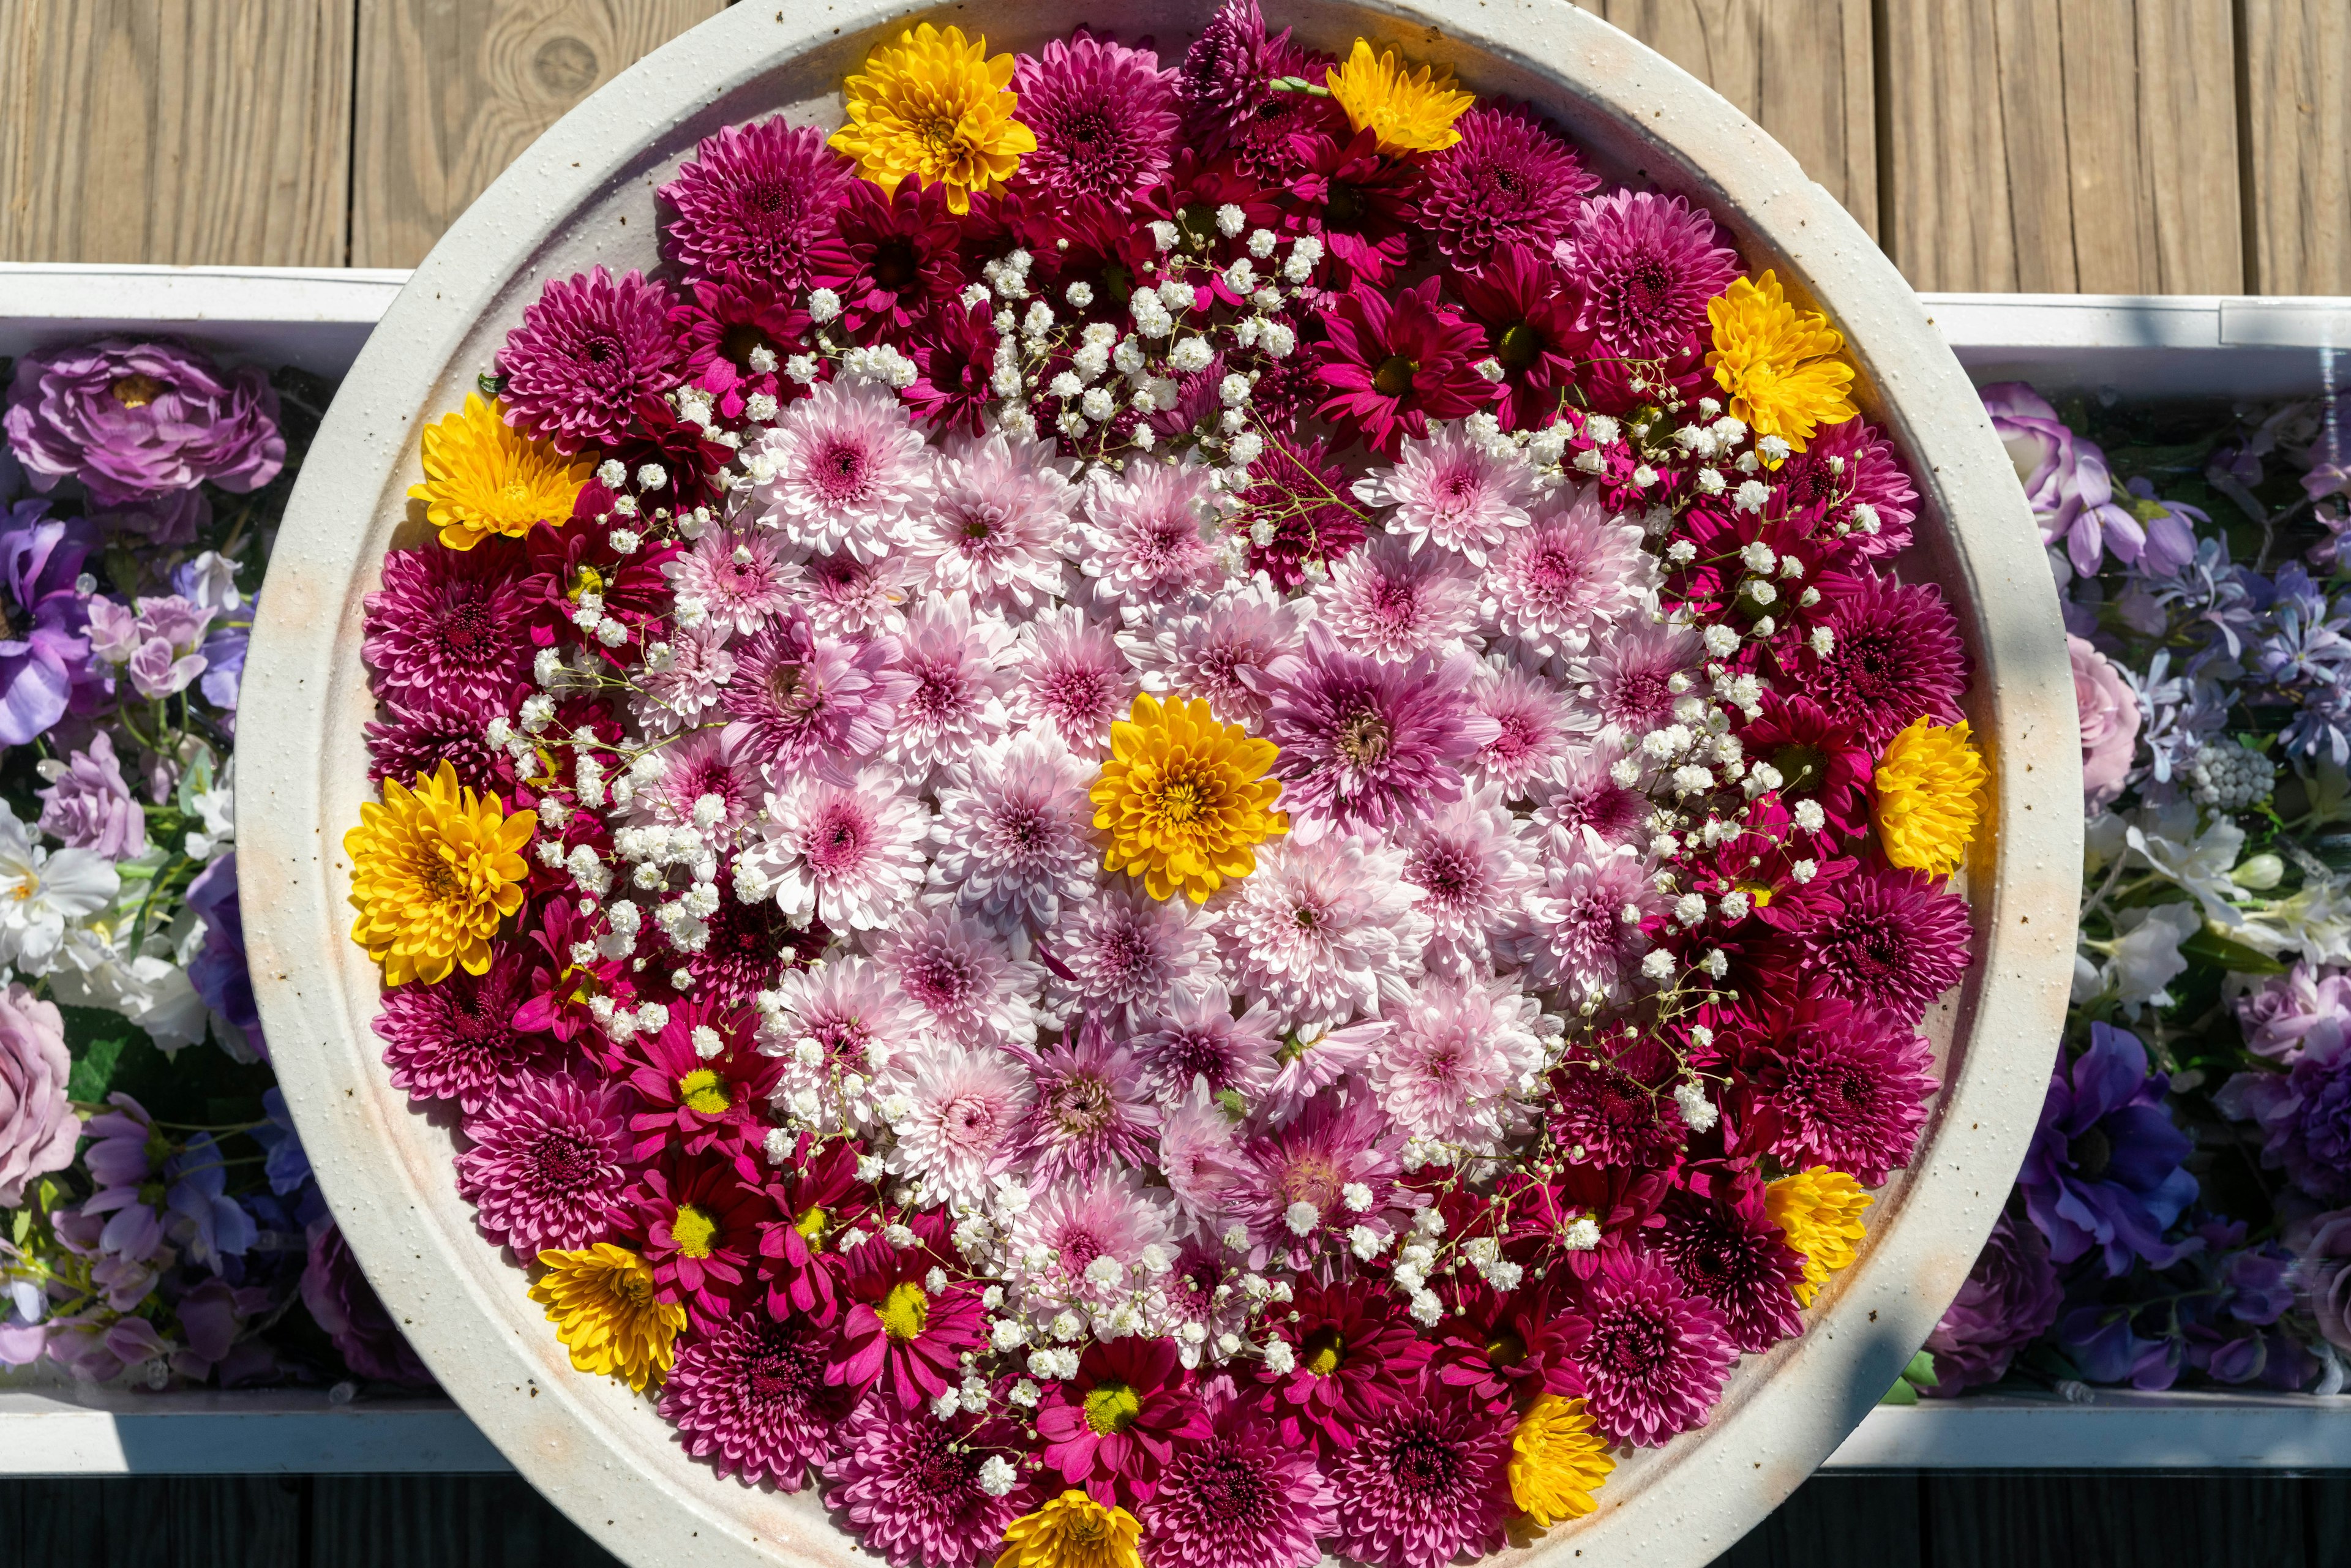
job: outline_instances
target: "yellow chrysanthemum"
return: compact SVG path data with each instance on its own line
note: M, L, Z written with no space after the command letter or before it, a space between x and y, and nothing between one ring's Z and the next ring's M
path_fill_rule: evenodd
M414 791L392 778L384 779L382 803L363 804L361 824L347 831L342 843L354 866L350 904L360 912L350 936L383 966L384 982L393 986L413 979L438 983L460 965L470 974L480 975L490 967L489 940L503 918L521 906L528 869L522 854L537 826L534 811L507 815L497 794L479 795L459 784L453 766L446 761Z
M1346 62L1326 71L1325 85L1357 132L1370 128L1375 134L1379 151L1389 155L1437 152L1461 140L1454 122L1476 102L1473 95L1455 89L1449 68L1434 70L1426 65L1409 72L1392 48L1374 56L1368 42L1358 37Z
M637 1392L666 1375L674 1362L674 1340L687 1322L683 1304L659 1301L652 1270L638 1254L613 1244L600 1242L580 1251L544 1249L537 1257L548 1271L529 1290L530 1299L544 1305L577 1371L618 1376Z
M957 215L968 212L970 193L998 190L1012 175L1021 156L1037 150L1034 133L1014 117L1018 96L1008 89L1016 64L1010 53L987 57L984 36L967 42L958 27L937 28L926 22L869 55L863 74L846 78L843 89L850 123L833 135L829 144L857 161L859 173L892 194L908 175L946 187L948 206Z
M1818 426L1852 420L1858 411L1848 396L1854 371L1838 357L1844 339L1819 312L1801 312L1785 299L1774 272L1767 270L1757 282L1740 277L1707 306L1714 346L1706 361L1719 386L1730 395L1730 413L1746 423L1758 438L1775 435L1801 453Z
M1139 1521L1124 1508L1102 1506L1080 1490L1072 1489L1006 1527L1006 1548L997 1560L996 1568L1140 1568Z
M1988 768L1970 739L1969 724L1941 727L1922 716L1894 736L1875 768L1875 821L1885 854L1893 864L1942 877L1957 870L1975 835L1984 810Z
M579 493L593 470L592 459L569 459L549 444L531 440L505 423L500 406L468 393L463 409L425 428L421 438L424 483L410 487L409 497L427 502L427 517L446 548L465 551L493 534L519 538L540 520L559 527L569 518Z
M1865 1234L1861 1214L1873 1201L1850 1174L1818 1166L1768 1184L1765 1198L1766 1217L1784 1233L1789 1247L1804 1257L1803 1278L1793 1289L1800 1305L1808 1306L1831 1272L1849 1265L1855 1258L1855 1245Z
M1603 1485L1615 1466L1581 1399L1545 1394L1535 1401L1515 1428L1507 1474L1513 1501L1540 1528L1590 1513L1597 1506L1592 1494Z
M1254 845L1288 830L1286 814L1270 810L1281 785L1264 777L1280 754L1271 742L1249 737L1239 726L1220 724L1205 700L1163 704L1147 693L1134 698L1130 719L1113 724L1113 754L1089 794L1098 808L1093 823L1113 835L1104 867L1140 875L1150 896L1165 901L1180 890L1201 904L1227 880L1245 877L1255 869Z

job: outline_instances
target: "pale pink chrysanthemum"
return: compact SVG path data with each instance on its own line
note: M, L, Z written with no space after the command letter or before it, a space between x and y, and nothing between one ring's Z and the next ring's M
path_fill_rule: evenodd
M1149 624L1118 633L1119 643L1142 674L1143 685L1155 694L1206 699L1219 721L1254 725L1268 707L1264 670L1275 661L1300 650L1313 607L1308 599L1287 600L1265 582L1256 582L1216 594L1202 606L1155 626Z
M1384 1040L1392 1026L1385 1020L1374 1018L1315 1035L1310 1030L1299 1033L1296 1044L1285 1050L1279 1071L1252 1112L1259 1124L1279 1127L1299 1115L1320 1093L1351 1076L1360 1076L1374 1049Z
M663 569L679 600L700 602L716 626L747 637L792 603L792 584L799 574L775 536L763 531L713 528L689 550L667 561Z
M867 561L843 550L813 555L800 564L795 585L796 597L820 634L833 638L861 640L896 635L904 630L904 605L913 593L913 566L903 555L888 554Z
M1212 1094L1230 1090L1253 1102L1272 1081L1281 1043L1270 1009L1260 1001L1235 1019L1222 983L1178 986L1164 1009L1150 1018L1133 1041L1147 1085L1164 1104L1172 1105L1190 1094L1195 1079L1204 1079Z
M1500 787L1507 800L1524 800L1538 783L1560 776L1581 742L1577 732L1590 721L1580 718L1556 682L1528 671L1498 655L1489 655L1471 689L1472 710L1499 726L1499 734L1481 747L1463 766L1471 779Z
M1423 653L1458 653L1478 627L1479 597L1476 582L1444 552L1416 553L1401 536L1376 535L1332 566L1328 581L1312 592L1320 618L1343 647L1383 662L1404 663Z
M1696 628L1637 619L1606 629L1568 670L1584 724L1596 727L1600 738L1632 745L1649 731L1671 723L1677 695L1674 677L1696 671L1705 658L1704 641Z
M862 955L850 955L818 966L789 968L776 981L777 1007L761 1023L758 1050L783 1060L785 1067L771 1097L778 1109L788 1109L823 1134L843 1129L841 1090L851 1075L872 1082L922 1040L926 1019L921 1009L904 997L884 969Z
M929 810L893 770L877 764L842 780L814 771L801 773L767 799L760 841L742 857L741 865L766 883L780 908L792 915L812 915L836 929L872 930L895 923L923 882L929 833Z
M1258 871L1212 896L1209 905L1228 980L1250 1002L1265 1000L1287 1028L1335 1027L1361 1015L1379 1015L1387 1002L1403 1000L1422 971L1421 956L1434 925L1416 906L1424 894L1403 879L1404 852L1372 840L1328 837L1308 845L1285 838L1260 847Z
M630 708L647 737L659 738L693 726L718 704L735 672L735 654L724 645L727 633L724 628L707 624L695 629L674 629L667 642L668 652L657 666L651 659L639 670Z
M1060 921L1042 943L1057 967L1048 990L1053 1009L1064 1017L1094 1014L1125 1032L1165 1005L1176 987L1188 981L1213 982L1216 977L1214 945L1206 923L1187 899L1153 899L1137 881L1123 878L1101 888L1092 896L1064 904Z
M1529 902L1532 929L1524 977L1530 984L1558 988L1566 1001L1616 1000L1626 995L1641 959L1650 946L1640 922L1664 913L1668 900L1655 888L1650 863L1635 853L1610 847L1588 831L1568 843L1546 843L1544 886Z
M1617 780L1617 767L1627 757L1627 744L1613 738L1602 738L1574 751L1552 779L1538 784L1533 796L1539 803L1531 820L1538 831L1555 835L1572 835L1588 827L1613 846L1636 846L1646 843L1652 803L1647 795Z
M1234 1120L1214 1098L1206 1074L1195 1078L1184 1094L1162 1113L1157 1166L1186 1218L1212 1232L1225 1217L1228 1196L1241 1180L1241 1153Z
M1530 509L1538 494L1537 476L1525 455L1513 447L1489 447L1473 442L1454 423L1433 424L1426 437L1405 437L1394 465L1376 468L1354 484L1354 496L1368 506L1395 507L1385 523L1390 531L1408 538L1415 551L1431 543L1483 568L1531 519Z
M769 476L753 485L761 522L809 549L827 552L844 549L860 560L875 560L900 537L909 507L928 497L932 483L930 453L893 389L869 379L823 381L788 406L751 455L755 465L765 464Z
M731 844L737 832L758 815L765 789L757 759L749 754L747 737L742 730L731 727L698 728L655 754L664 765L659 778L638 785L627 810L632 823L688 824L713 840ZM717 801L716 810L701 804L706 797Z
M911 687L899 700L885 756L919 779L961 761L977 745L1004 732L1008 718L1003 698L1016 676L1008 664L1015 635L1001 615L974 612L967 594L960 591L932 598L909 612L898 649L897 669L913 679Z
M936 844L925 898L977 915L1026 953L1027 939L1050 929L1066 908L1086 898L1093 888L1093 869L1100 857L1092 831L1093 807L1086 793L1095 768L1078 760L1051 733L1036 729L977 747L938 791L939 815L932 832Z
M1110 1306L1124 1301L1131 1288L1126 1278L1145 1268L1145 1249L1166 1246L1173 1234L1167 1200L1129 1172L1113 1172L1092 1178L1071 1177L1035 1192L1026 1208L1012 1220L1008 1237L1013 1276L1022 1290L1026 1308L1041 1319L1064 1307ZM1088 1274L1098 1260L1106 1259L1118 1267L1116 1274L1107 1281Z
M1544 1057L1543 1042L1534 1030L1541 1006L1511 979L1430 978L1418 987L1411 999L1391 1014L1392 1028L1368 1063L1372 1092L1390 1118L1409 1134L1472 1156L1492 1154L1526 1123L1525 1106L1512 1097L1522 1076L1538 1070Z
M1041 965L1014 956L1004 943L977 920L935 906L915 915L900 909L898 928L873 940L874 956L893 974L904 993L925 1010L948 1038L977 1046L1031 1045L1037 1031L1036 1004L1046 975Z
M1594 488L1588 487L1544 511L1513 538L1489 567L1484 584L1493 617L1501 629L1547 657L1583 652L1597 625L1628 615L1656 586L1656 561L1642 548L1643 531L1639 525L1616 521L1605 511Z
M1011 1168L1017 1147L1012 1134L1029 1107L1031 1092L1028 1073L1011 1057L995 1049L930 1039L898 1054L879 1085L896 1138L886 1162L893 1172L923 1182L925 1201L984 1205L991 1192L990 1177Z
M1053 599L1061 590L1064 553L1078 491L1068 476L1075 464L1058 455L1054 443L1021 439L998 431L979 437L955 435L938 452L932 500L909 516L904 553L916 575L933 593L967 591L977 607L1004 611L1027 610Z
M1406 855L1403 877L1425 892L1418 907L1435 926L1424 961L1429 973L1468 977L1492 973L1495 946L1523 936L1527 928L1525 899L1542 881L1538 851L1526 836L1522 824L1503 803L1501 787L1491 783L1442 808L1396 838Z
M1017 683L1006 699L1014 718L1050 728L1077 756L1097 757L1107 752L1111 724L1127 716L1137 686L1135 674L1106 625L1092 620L1075 607L1062 606L1041 612L1019 627L1010 664Z
M1160 1112L1144 1091L1132 1051L1122 1041L1113 1041L1101 1019L1089 1018L1067 1030L1062 1046L1046 1049L1029 1060L1035 1098L1018 1132L1020 1168L1031 1181L1052 1181L1066 1176L1083 1178L1114 1168L1144 1169L1159 1129Z
M1093 581L1099 602L1147 609L1180 603L1189 592L1210 582L1215 560L1204 529L1212 494L1208 469L1194 465L1136 464L1121 478L1098 482L1086 492L1079 556L1080 570Z
M861 762L876 753L893 735L899 706L914 684L912 676L894 667L896 646L886 639L859 643L820 636L806 616L796 612L775 621L734 648L735 669L720 705L733 726L748 734L750 748L771 782L779 783L820 762L835 767Z

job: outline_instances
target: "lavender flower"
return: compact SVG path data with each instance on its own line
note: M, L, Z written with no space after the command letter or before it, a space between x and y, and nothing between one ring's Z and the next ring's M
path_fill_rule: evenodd
M2199 1192L2197 1178L2181 1165L2193 1145L2164 1108L2168 1077L2148 1072L2145 1048L2134 1034L2096 1022L2089 1046L2074 1061L2070 1076L2062 1069L2053 1074L2040 1123L2019 1179L2030 1217L2051 1241L2052 1257L2067 1264L2097 1249L2110 1275L2126 1274L2136 1259L2168 1267L2180 1253L2162 1237Z
M72 752L66 762L46 760L38 766L49 787L37 792L44 803L39 826L71 848L87 849L115 861L137 858L147 851L143 813L124 781L111 739L102 731L93 737L86 749Z
M96 531L84 520L47 519L45 503L26 501L8 509L0 527L0 583L9 601L0 615L0 746L28 745L64 717L78 686L89 680L90 653L82 599L75 585L86 556L98 547Z
M89 345L30 355L18 361L1 422L35 488L50 492L63 478L79 479L99 503L138 501L208 482L237 494L257 489L277 476L286 457L277 396L260 368L247 365L225 375L205 356L171 340L140 341L108 337Z

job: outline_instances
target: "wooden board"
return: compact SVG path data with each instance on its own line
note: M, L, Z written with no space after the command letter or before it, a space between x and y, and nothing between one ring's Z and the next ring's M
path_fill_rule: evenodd
M0 256L13 260L332 266L345 262L352 51L352 0L0 0L0 61L6 62L7 89L0 93Z
M352 166L351 265L407 267L420 260L448 225L531 142L575 103L643 56L723 8L723 0L358 0L360 70Z
M2253 191L2245 235L2252 289L2276 294L2351 294L2351 5L2345 0L2242 0L2244 58L2239 83L2249 132L2248 177Z

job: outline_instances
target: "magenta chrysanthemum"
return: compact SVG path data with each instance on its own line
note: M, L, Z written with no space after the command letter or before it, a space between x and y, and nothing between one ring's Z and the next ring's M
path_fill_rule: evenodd
M1846 553L1864 559L1895 553L1909 545L1917 500L1917 493L1883 434L1858 418L1823 426L1803 451L1787 459L1771 477L1788 513L1827 546L1831 559Z
M1791 1170L1821 1164L1850 1172L1864 1185L1876 1186L1910 1157L1936 1085L1928 1041L1896 1020L1854 1009L1839 1000L1805 1000L1776 1020L1771 1035L1755 1047L1747 1072L1764 1147Z
M1586 723L1596 726L1600 741L1634 745L1650 731L1671 722L1677 695L1675 678L1696 671L1705 657L1703 640L1695 628L1635 620L1612 627L1569 666L1579 709Z
M733 673L721 703L726 717L742 729L747 749L772 782L781 783L822 758L848 765L871 758L891 738L901 705L914 689L915 677L893 666L894 643L879 639L859 644L820 637L809 618L795 614L772 624L733 649Z
M497 358L505 382L502 396L509 423L568 451L621 444L629 435L639 399L658 396L678 382L684 357L668 328L670 301L661 287L633 270L616 280L600 264L586 274L548 283L537 302L523 310L523 325L509 332Z
M1039 1406L1037 1421L1044 1461L1069 1485L1084 1488L1104 1505L1137 1506L1154 1496L1161 1471L1177 1447L1204 1434L1207 1423L1172 1340L1126 1338L1091 1344L1081 1355L1074 1376L1050 1386ZM1115 1400L1115 1416L1104 1416L1105 1403Z
M1410 288L1396 290L1360 287L1341 297L1324 318L1327 338L1319 350L1319 376L1331 392L1317 412L1376 451L1392 458L1404 436L1426 436L1430 420L1459 419L1489 400L1491 389L1472 367L1483 355L1482 335L1475 325L1438 304L1439 279L1431 277Z
M1113 1166L1144 1167L1157 1134L1159 1116L1141 1085L1132 1052L1123 1043L1113 1043L1099 1020L1090 1018L1074 1031L1074 1042L1040 1054L1030 1068L1034 1099L1014 1134L1022 1166L1046 1181L1062 1176L1089 1177Z
M1459 140L1428 160L1428 184L1421 199L1421 213L1440 254L1455 267L1476 267L1499 245L1517 244L1546 252L1570 230L1581 198L1599 183L1564 141L1528 107L1502 99L1488 99L1464 113L1453 125Z
M1268 41L1265 21L1256 0L1225 0L1196 41L1187 49L1172 82L1173 91L1202 122L1217 126L1240 118L1260 93L1266 75L1263 58Z
M1012 82L1020 120L1035 133L1036 150L1021 157L1015 186L1063 206L1083 198L1121 202L1150 187L1167 169L1177 122L1174 88L1154 53L1094 38L1081 31L1068 41L1050 40L1034 56L1018 56Z
M1552 1131L1556 1145L1603 1166L1636 1169L1666 1163L1681 1146L1687 1133L1664 1084L1678 1073L1678 1064L1654 1040L1641 1040L1616 1051L1607 1040L1572 1048L1550 1076Z
M629 1176L628 1095L618 1084L600 1085L571 1075L531 1073L497 1093L463 1125L469 1146L457 1158L459 1194L475 1205L481 1229L524 1259L535 1259L541 1249L579 1249L609 1234L626 1220L628 1207L620 1198Z
M1825 604L1819 620L1833 639L1827 651L1808 659L1803 687L1834 718L1860 731L1874 747L1879 747L1912 721L1925 716L1942 725L1955 723L1962 716L1957 700L1966 685L1968 664L1955 618L1938 592L1928 586L1898 584L1865 568L1853 574L1832 574L1818 584Z
M1033 1506L1029 1489L1019 1486L996 1497L981 1482L985 1459L1000 1450L1019 1451L1019 1433L1008 1424L962 1416L943 1423L927 1410L901 1410L877 1399L861 1406L844 1427L841 1457L826 1468L836 1483L826 1494L827 1504L844 1512L864 1543L897 1568L975 1568L993 1559L1008 1525Z
M1719 1312L1702 1298L1687 1292L1666 1262L1640 1251L1609 1252L1567 1312L1570 1350L1586 1382L1586 1407L1597 1428L1610 1442L1654 1446L1682 1431L1705 1425L1738 1354Z
M1336 1493L1310 1454L1282 1441L1273 1427L1236 1400L1214 1414L1211 1433L1180 1448L1161 1473L1154 1498L1141 1517L1161 1568L1311 1568L1323 1558L1318 1539L1336 1530Z
M1723 1316L1729 1336L1740 1350L1758 1354L1802 1331L1794 1291L1804 1279L1803 1258L1791 1249L1783 1233L1763 1212L1761 1182L1750 1173L1744 1178L1707 1174L1669 1196L1664 1207L1662 1227L1654 1233L1656 1247L1689 1290L1709 1300Z
M488 970L477 977L459 968L440 983L413 982L387 989L372 1028L386 1043L384 1056L393 1086L421 1099L455 1099L468 1115L521 1082L554 1044L550 1037L517 1030L512 1019L528 996L528 965L516 950L498 947Z
M1512 1450L1510 1427L1441 1385L1424 1381L1411 1399L1371 1422L1352 1448L1333 1462L1338 1546L1348 1557L1371 1568L1442 1568L1459 1556L1484 1556L1504 1544L1504 1526L1513 1511L1507 1469Z
M1402 1168L1398 1156L1407 1136L1370 1100L1332 1091L1318 1096L1288 1126L1252 1137L1244 1150L1241 1180L1228 1196L1228 1211L1247 1228L1252 1244L1301 1270L1308 1269L1325 1243L1362 1226L1384 1236L1395 1228L1384 1211L1419 1198L1398 1189Z
M420 697L413 703L386 702L363 730L369 751L371 782L379 785L388 777L413 787L434 775L444 760L451 764L462 786L511 800L517 781L511 758L487 745L485 727L498 710L463 694Z
M1284 782L1280 805L1290 814L1290 836L1310 844L1327 833L1381 829L1461 795L1459 763L1495 737L1493 727L1468 706L1468 661L1420 655L1404 664L1382 664L1343 651L1319 622L1310 625L1301 652L1279 660L1266 672L1271 694L1263 732L1280 750L1273 773Z
M1915 1025L1929 1005L1962 977L1967 969L1971 930L1967 903L1922 873L1869 867L1837 881L1833 893L1823 897L1820 915L1790 934L1791 956L1804 972L1804 987Z
M1705 324L1707 300L1722 292L1737 274L1736 255L1717 243L1713 219L1681 198L1647 192L1620 192L1586 200L1566 241L1564 261L1585 292L1591 320L1604 346L1615 355L1664 360L1696 342Z
M684 1339L662 1389L661 1416L677 1428L686 1451L749 1487L769 1479L781 1491L796 1491L838 1450L840 1421L848 1409L841 1390L825 1385L827 1354L820 1332L801 1319L776 1322L762 1315L741 1317L712 1333Z
M717 278L735 276L780 293L790 294L806 287L813 251L832 236L838 203L854 177L854 165L826 145L826 132L815 127L788 125L778 116L754 124L728 127L702 141L674 178L656 191L675 212L663 230L667 248L690 277Z
M462 552L435 548L386 552L381 589L366 596L362 656L383 696L417 704L460 704L507 712L518 687L528 685L531 677L530 604L522 581L525 560L520 549L496 538Z
M1283 1438L1294 1448L1311 1444L1326 1456L1353 1449L1377 1418L1407 1399L1428 1356L1428 1345L1416 1334L1399 1300L1384 1286L1362 1280L1325 1283L1308 1279L1295 1288L1291 1311L1272 1325L1273 1333L1290 1348L1286 1370L1266 1362L1258 1364L1257 1408L1279 1423Z

